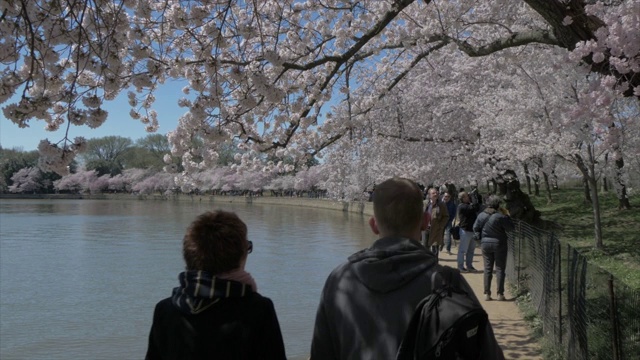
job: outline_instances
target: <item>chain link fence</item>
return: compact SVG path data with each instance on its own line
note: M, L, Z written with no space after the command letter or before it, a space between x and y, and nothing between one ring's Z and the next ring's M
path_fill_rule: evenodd
M562 246L555 233L539 229L517 220L515 230L509 235L509 251L506 272L508 277L517 288L518 294L530 294L532 305L536 310L542 325L543 335L561 354L563 359L640 359L640 291L628 287L608 272L588 263L586 258L575 249L567 245Z

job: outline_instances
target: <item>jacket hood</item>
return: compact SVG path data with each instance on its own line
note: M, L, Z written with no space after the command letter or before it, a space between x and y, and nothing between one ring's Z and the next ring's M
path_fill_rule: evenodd
M348 259L358 279L369 289L376 292L386 293L401 287L437 263L436 257L417 241L406 238L392 237L386 237L378 240L369 248L360 251L352 255Z
M179 274L180 286L173 289L172 298L173 305L185 314L197 314L207 309L220 300L226 298L239 297L243 297L253 292L250 285L235 281L217 278L204 271L186 271Z

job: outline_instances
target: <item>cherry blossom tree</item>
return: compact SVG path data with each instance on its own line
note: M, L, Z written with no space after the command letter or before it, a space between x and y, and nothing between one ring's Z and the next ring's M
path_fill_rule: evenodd
M229 174L233 172L230 167L215 167L215 168L206 170L202 172L199 177L199 183L200 189L204 192L215 192L220 190L224 186L225 182L225 177Z
M39 168L35 167L29 167L21 169L12 176L11 179L13 183L12 185L8 186L8 191L15 193L34 193L38 192L43 188L42 179L42 173Z
M43 120L51 131L65 126L67 135L58 143L41 143L42 166L63 173L74 155L83 150L84 138L71 139L71 126L99 127L109 117L102 104L127 91L132 115L153 132L159 126L154 108L155 90L169 79L184 79L188 84L180 104L187 111L170 137L174 155L181 156L187 173L212 166L218 157L215 144L237 138L255 152L275 151L278 155L302 158L315 154L351 132L350 117L340 116L338 121L321 121L331 103L347 101L355 112L365 112L392 88L408 79L413 82L412 69L440 51L455 52L467 58L483 57L532 44L572 50L572 61L613 80L602 83L605 88L613 88L627 96L639 96L638 63L638 1L527 0L521 3L499 0L478 3L470 0L454 2L399 0L353 2L345 1L265 1L250 3L242 1L117 0L51 1L0 1L0 26L5 37L0 48L0 57L5 65L1 75L0 103L11 102L2 109L7 118L23 128L33 119ZM193 147L195 136L202 141L202 146ZM375 77L365 77L372 68L376 70Z
M163 195L169 193L175 186L173 179L173 175L166 173L162 172L158 172L145 178L141 181L134 184L131 188L133 192L145 195L156 193Z
M59 191L63 192L76 193L81 193L90 192L93 183L95 183L98 178L96 170L84 171L86 170L81 170L77 172L70 174L64 176L60 179L53 182L54 188Z
M89 190L91 194L101 193L109 189L109 179L112 177L108 174L104 174L104 175L96 177L93 181L89 183Z
M123 192L131 190L127 188L127 184L125 180L125 178L123 174L119 174L109 178L108 183L107 189L110 191L115 192Z
M326 167L322 165L316 165L304 170L298 171L295 176L296 180L293 188L297 191L308 191L312 192L317 191L321 189L325 189L325 183L328 178L328 173Z
M154 109L155 91L169 79L183 81L185 97L177 101L185 110L175 130L168 134L172 156L181 158L182 168L175 184L186 193L200 188L204 172L218 165L223 144L236 146L234 173L224 174L221 189L242 189L237 173L260 168L269 173L289 173L312 157L324 158L328 175L324 185L340 198L352 199L386 175L404 175L426 183L490 181L525 162L534 163L544 180L554 168L556 156L572 162L593 188L601 170L596 165L610 152L618 165L636 153L630 145L638 141L619 137L622 121L617 121L610 108L621 99L640 99L640 0L603 1L567 0L416 1L410 0L328 1L267 0L258 2L154 0L0 1L0 28L6 39L0 43L0 58L5 66L0 75L0 99L5 117L21 127L42 119L50 130L66 127L65 137L58 143L40 142L41 169L64 173L74 156L87 148L85 138L71 139L72 126L98 127L109 117L102 105L125 92L131 105L130 116L141 121L151 132L159 127ZM296 183L276 177L275 187L293 189ZM637 117L624 127L625 136L636 134ZM278 160L264 161L265 151L278 159L294 159L293 164ZM167 170L179 170L166 154ZM621 165L619 179L630 171ZM597 203L597 192L590 197Z
M637 126L637 121L640 117L640 103L636 101L630 101L625 99L616 101L612 114L614 118L614 122L609 126L609 135L607 140L610 145L613 159L613 166L610 172L619 202L619 209L628 209L631 207L627 193L640 185L640 169L638 160L640 157L640 127Z
M237 172L238 178L236 184L237 188L250 191L253 193L259 192L268 184L275 174L257 170L240 170Z
M156 173L156 171L145 169L134 169L124 169L120 177L118 174L109 181L109 187L118 187L122 190L126 192L133 192L133 186L144 181L144 179Z
M11 178L15 173L21 169L36 166L38 162L38 155L37 151L32 151L26 152L21 149L8 149L0 147L0 183L11 185Z

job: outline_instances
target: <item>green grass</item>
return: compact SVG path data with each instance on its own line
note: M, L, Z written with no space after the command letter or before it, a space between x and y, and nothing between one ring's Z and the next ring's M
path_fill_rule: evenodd
M618 210L618 201L614 191L604 192L599 192L603 240L604 248L600 249L595 249L595 232L592 205L584 202L584 191L580 188L562 188L552 191L552 202L548 204L543 192L538 197L530 195L533 204L542 214L542 219L552 221L561 226L561 230L557 230L558 236L561 242L570 244L588 258L589 262L610 272L618 279L633 288L640 289L640 198L636 196L630 198L632 209L628 210Z
M560 360L566 358L565 350L562 346L554 343L545 337L541 318L539 316L538 310L532 303L531 297L529 292L521 293L516 299L516 304L520 310L523 316L523 318L529 327L531 336L539 343L541 350L544 359L551 360ZM517 289L512 285L508 284L512 293L517 293Z

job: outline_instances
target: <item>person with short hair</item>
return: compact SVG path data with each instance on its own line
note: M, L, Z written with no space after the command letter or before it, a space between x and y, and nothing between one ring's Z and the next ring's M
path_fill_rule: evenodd
M449 221L449 214L446 206L443 201L440 200L438 191L436 187L431 187L428 192L428 203L425 210L429 215L430 220L427 233L425 246L430 249L436 256L437 259L440 251L444 244L444 234L445 228Z
M475 208L477 213L480 213L483 209L484 211L483 197L480 193L478 189L477 183L474 179L471 184L471 191L468 193L470 198L470 202L474 207Z
M461 272L476 272L477 270L473 267L473 263L476 244L474 239L473 226L477 216L478 205L471 203L471 198L467 192L462 191L459 194L460 203L457 208L457 214L460 230L460 240L458 246L457 264L458 268Z
M244 270L248 255L252 252L253 244L248 240L246 224L234 213L220 210L201 214L190 225L183 239L183 255L187 269L179 275L179 286L174 288L171 296L156 303L146 356L146 360L165 359L286 359L283 339L274 306L271 300L259 294L253 277Z
M452 240L451 229L453 225L453 222L456 216L457 206L450 192L444 192L442 199L447 209L448 215L449 213L449 218L446 224L444 232L444 244L446 251L448 255L452 255L451 250L452 244Z
M421 233L427 226L427 216L423 209L422 193L416 183L404 178L391 178L376 186L373 202L373 216L369 221L370 228L378 238L371 246L348 257L347 261L334 269L326 280L317 310L311 347L311 360L340 359L395 359L400 344L416 307L421 300L432 292L431 279L433 272L442 269L435 256L420 243ZM482 333L483 359L504 359L489 323ZM461 288L479 303L468 283L460 274L456 273Z
M508 250L508 239L507 232L514 229L514 225L506 211L500 208L501 200L499 196L495 195L491 195L488 199L486 207L478 216L473 226L473 230L476 237L480 239L482 252L484 263L484 290L485 300L492 300L491 293L491 285L494 266L497 280L497 298L500 302L506 300L504 294L505 273Z

